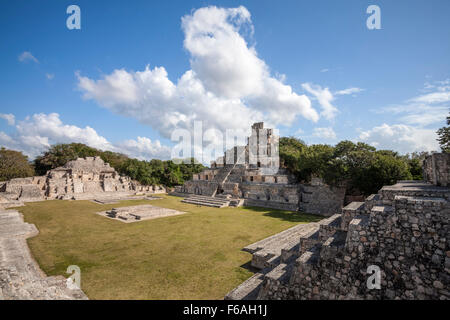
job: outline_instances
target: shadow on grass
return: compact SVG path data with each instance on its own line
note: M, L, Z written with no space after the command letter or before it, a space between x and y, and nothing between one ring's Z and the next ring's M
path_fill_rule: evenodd
M255 207L245 207L254 211L259 212L264 212L263 216L267 216L283 220L283 221L308 223L311 222L317 222L325 218L325 217L318 215L310 214L299 212L283 210L276 209L272 209L260 207Z
M247 270L253 273L256 273L260 271L260 269L256 268L251 265L251 261L250 261L246 262L247 263L241 265L240 268L242 268Z

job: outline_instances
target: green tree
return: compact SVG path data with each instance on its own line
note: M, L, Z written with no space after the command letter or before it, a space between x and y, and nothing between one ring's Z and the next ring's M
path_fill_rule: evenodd
M381 150L377 151L374 147L362 142L354 143L348 140L339 142L335 147L321 144L308 146L300 140L292 138L280 138L280 163L297 177L299 181L309 181L313 175L323 179L327 183L334 186L346 184L348 194L362 194L366 195L377 192L382 186L392 184L399 180L419 178L421 174L421 159L416 155L414 159L400 155L396 152L389 150Z
M41 155L37 157L34 161L35 169L37 174L41 175L45 174L48 170L65 165L69 161L74 160L80 157L82 158L86 157L99 156L101 155L102 151L88 146L80 143L72 143L70 144L57 144L52 146L46 151Z
M34 170L32 166L28 161L28 157L24 155L19 151L9 150L2 147L0 150L0 181L11 180L9 179L18 178L29 177L34 175Z
M450 151L450 126L449 128L450 122L450 116L447 116L446 120L447 124L448 125L437 130L438 139L437 139L441 148L442 152L449 153Z

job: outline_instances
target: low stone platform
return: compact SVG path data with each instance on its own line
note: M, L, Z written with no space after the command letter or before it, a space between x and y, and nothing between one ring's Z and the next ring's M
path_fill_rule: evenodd
M228 207L230 204L230 199L224 198L206 196L198 195L191 195L180 202L187 203L202 206L216 207L217 208Z
M99 197L90 201L100 204L115 204L121 202L119 201L132 200L157 200L162 199L161 197L157 197L142 195L138 196L134 196L116 197Z
M107 211L98 212L96 213L108 218L121 221L127 223L137 222L140 221L165 217L177 215L185 214L186 212L179 211L150 205L139 205L135 206L131 206L125 207L113 208Z
M22 216L19 212L12 210L0 210L0 300L65 300L78 299L87 300L86 295L79 289L68 289L64 276L46 277L46 276L32 257L27 245L26 239L37 235L38 231L33 224L25 223Z

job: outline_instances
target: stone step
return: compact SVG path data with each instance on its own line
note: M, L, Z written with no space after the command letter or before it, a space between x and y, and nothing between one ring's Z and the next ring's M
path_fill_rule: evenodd
M361 214L364 213L365 207L365 203L363 202L352 202L342 209L342 214L341 229L343 230L347 230L348 226L348 225L352 219L356 216Z
M381 195L379 194L372 194L366 198L365 201L365 212L369 214L373 206L380 205L382 204Z
M205 201L193 200L185 199L180 202L187 203L195 205L206 206L220 208L227 206L224 204L213 203Z
M256 300L261 287L264 280L264 272L258 272L231 291L225 296L225 300Z
M353 230L361 230L369 226L369 216L365 214L361 215L359 215L354 217L350 223L348 229L348 231Z
M319 231L319 239L320 241L324 241L334 234L336 231L341 230L342 215L340 214L336 214L332 216L319 222L320 226Z
M348 227L346 242L345 246L348 252L352 252L356 248L358 248L359 252L363 252L365 248L366 248L371 244L367 242L367 237L370 232L369 230L370 222L370 216L366 214L362 214L354 217L350 223Z
M430 207L438 207L443 209L444 208L448 205L446 199L438 197L427 197L407 196L403 196L397 195L394 199L394 206L397 206L397 203L406 203L414 205L420 205L425 207L429 206Z
M318 229L318 223L309 223L307 224L299 224L295 226L281 232L268 237L249 245L241 249L246 252L253 253L262 249L277 245L286 238L294 234L298 234L300 239L302 233L306 235L313 229Z
M275 250L267 250L263 249L254 253L252 256L251 265L256 268L260 269L269 268L273 268L280 263L281 259L281 253L278 254L273 252Z
M336 257L337 253L343 253L344 251L347 236L347 232L345 231L337 231L334 235L328 238L322 245L322 247L320 251L320 259L325 260Z
M303 273L305 276L313 267L318 265L320 261L320 253L322 245L320 243L315 245L301 254L299 258L296 259L295 264L298 268L298 272Z
M370 213L372 215L384 215L389 214L394 212L394 208L392 206L386 205L381 205L372 207Z
M318 223L310 223L306 224L300 224L275 235L243 248L243 251L249 252L253 254L251 265L260 269L268 267L275 267L281 260L285 260L294 255L298 257L299 251L299 246L300 238L308 235L313 231L318 231ZM281 258L282 254L285 258Z
M281 284L284 285L288 284L294 267L294 263L281 263L278 265L265 275L265 278L273 281L277 281Z
M229 206L236 207L241 207L244 203L245 199L231 199L230 202Z
M307 237L302 237L300 240L299 253L300 255L304 253L319 243L320 243L319 232L319 230L317 230L309 236Z
M444 187L435 186L427 183L414 181L400 181L396 184L391 186L385 186L379 191L383 204L388 205L393 205L395 200L395 196L421 197L424 198L440 198L450 200L450 192L448 188Z
M215 204L220 205L228 205L230 201L228 200L218 200L220 201L207 199L189 198L184 199L184 200L200 202Z
M200 201L204 201L221 203L225 203L229 202L229 199L217 197L213 197L198 195L191 195L186 199L195 199Z

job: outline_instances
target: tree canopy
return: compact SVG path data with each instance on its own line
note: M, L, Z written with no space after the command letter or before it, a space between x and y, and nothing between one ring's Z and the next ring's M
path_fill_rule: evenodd
M28 157L24 155L19 151L9 150L2 147L0 150L0 181L4 181L9 180L15 178L29 177L34 175L34 170L32 166L28 161Z
M191 179L192 174L200 172L204 166L195 162L194 159L190 159L190 164L176 164L170 160L165 161L154 159L149 161L132 159L123 154L115 152L98 150L80 143L72 143L70 144L58 144L54 145L34 160L34 164L37 174L43 175L49 170L63 165L69 161L79 158L98 156L108 163L117 171L121 174L128 176L144 185L164 185L169 187L182 184L187 180Z
M327 183L334 186L345 185L348 193L369 195L376 192L384 185L394 184L397 180L416 179L422 179L421 162L424 154L416 154L401 156L396 152L388 150L377 150L373 146L360 142L356 143L347 140L339 142L336 146L318 144L309 146L299 139L289 137L280 139L280 163L292 173L301 181L308 182L313 176L322 178Z
M441 148L443 153L444 152L449 153L450 151L450 126L449 128L450 122L450 115L446 117L447 126L441 128L437 130L438 139L437 139Z

